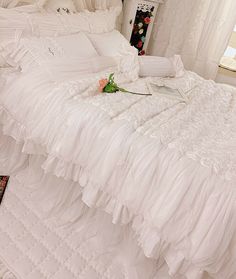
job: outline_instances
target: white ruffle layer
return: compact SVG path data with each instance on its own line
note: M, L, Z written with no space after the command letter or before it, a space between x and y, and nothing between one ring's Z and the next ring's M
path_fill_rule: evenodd
M236 258L235 239L236 219L235 212L235 189L233 180L228 181L221 178L209 169L162 144L160 139L142 136L128 122L121 118L112 122L109 115L96 107L96 99L91 101L94 106L88 106L90 100L79 102L68 101L68 91L57 91L48 89L48 84L34 90L34 97L30 101L34 111L28 111L27 98L19 94L14 100L17 104L19 98L23 98L22 105L26 107L23 113L20 107L12 107L12 100L6 98L6 107L0 110L3 127L3 132L22 144L22 152L30 154L41 154L44 161L40 163L46 174L53 174L50 179L63 178L58 192L57 184L51 183L49 178L44 174L43 180L48 198L43 193L40 202L47 216L49 212L62 214L61 222L75 222L79 216L78 212L83 212L81 205L77 200L83 200L86 205L92 208L101 208L112 216L112 223L131 224L138 241L146 256L155 259L165 258L169 268L169 273L173 278L204 279L210 274L214 279L233 279L235 272L234 262ZM127 100L129 107L139 100L131 96ZM11 106L13 115L6 109L7 105ZM39 112L44 106L44 114ZM119 94L111 98L119 98ZM65 181L74 181L69 183Z
M27 154L22 153L22 144L17 144L12 138L7 136L3 136L1 130L1 125L0 128L0 174L5 175L11 175L11 174L16 172L20 169L25 166L27 162L28 156Z
M189 171L180 178L176 177L164 183L166 189L162 194L153 192L146 207L140 204L136 206L133 200L132 207L122 200L122 195L109 193L109 188L101 188L89 177L93 177L82 167L59 159L51 155L49 155L41 161L41 165L46 172L65 179L57 183L52 183L54 176L50 179L46 176L40 178L45 188L41 195L35 195L39 201L40 211L45 210L45 216L60 216L58 225L76 222L86 208L78 201L82 199L86 205L92 208L99 208L112 215L112 223L126 224L131 223L139 244L147 257L158 259L164 257L169 267L169 272L173 278L181 278L194 279L205 278L204 271L210 273L213 278L231 278L234 269L233 264L233 248L236 223L234 213L235 207L234 203L235 197L229 184L222 188L222 181L218 177L212 178L208 181L208 169L199 165L199 171L201 175L200 188L196 189L192 188L193 177L192 173L196 170L196 163L188 159L188 164ZM171 174L166 173L159 166L162 179L179 172L174 163L177 155L169 154L169 159L166 152L156 154L151 146L153 157L165 167L167 161ZM4 131L9 133L20 141L19 135L24 135L24 127L2 112L2 119L7 119ZM32 154L44 153L45 149L28 141L21 145L23 151ZM190 182L185 184L184 193L178 196L179 190L172 185L175 179L186 180ZM114 190L123 189L115 185L116 180L112 180ZM74 180L70 184L65 180ZM226 266L226 259L231 259ZM215 240L213 248L211 240ZM186 215L186 207L189 210ZM156 214L161 211L162 215ZM163 193L169 188L165 195Z

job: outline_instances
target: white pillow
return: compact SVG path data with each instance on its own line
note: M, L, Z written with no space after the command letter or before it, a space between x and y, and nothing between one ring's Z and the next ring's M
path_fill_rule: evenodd
M16 9L8 9L0 8L0 39L2 32L7 33L6 31L10 32L14 34L17 29L28 35L43 36L56 36L76 33L79 32L100 33L109 32L115 29L116 25L117 13L117 9L113 8L104 11L100 10L93 12L86 11L75 14L70 15L70 16L63 14L39 13L41 12L30 13L26 12L22 9L19 11Z
M174 77L176 74L175 68L172 62L169 58L164 57L152 56L139 56L139 60L140 68L139 76L144 77L150 76L153 77Z
M22 72L26 72L32 68L32 67L39 66L50 61L53 62L53 60L75 59L79 57L93 57L98 55L91 43L86 36L82 33L77 34L59 37L46 37L36 38L38 37L23 38L17 43L6 44L5 50L3 53L7 62L13 66L18 66L21 68Z
M37 11L36 6L28 5L29 6L11 9L0 8L0 56L2 55L1 50L1 44L5 44L10 41L18 41L20 37L34 36L41 37L45 37L58 36L76 33L83 31L93 33L102 33L111 31L115 29L117 13L117 9L112 9L104 11L89 12L87 11L81 13L69 15L51 14L44 14L39 12L39 7ZM4 59L1 56L0 66L3 66Z
M128 41L119 31L115 30L111 32L100 34L87 34L93 45L99 54L100 55L112 56L116 56L124 46L128 46L130 45Z
M98 54L97 52L90 41L87 37L83 32L79 33L65 36L55 37L49 38L51 39L49 40L62 49L65 56L73 58L74 57L88 57L97 56Z
M173 57L169 58L173 64L175 69L176 74L175 77L181 77L185 74L185 70L183 62L180 55L174 55Z
M119 60L119 71L124 74L129 80L133 81L137 79L139 74L139 68L138 53L136 48L132 47L123 35L117 30L112 30L114 31L101 34L87 34L88 38L90 39L99 55L104 56L116 57L117 60Z
M84 78L86 79L95 74L102 72L111 73L119 71L119 65L117 60L113 57L97 56L92 57L84 57L57 59L42 64L43 68L47 71L53 81L59 82L64 81L70 79L79 79Z
M48 0L45 5L44 8L47 10L45 11L51 12L63 14L72 14L77 12L74 4L72 0Z

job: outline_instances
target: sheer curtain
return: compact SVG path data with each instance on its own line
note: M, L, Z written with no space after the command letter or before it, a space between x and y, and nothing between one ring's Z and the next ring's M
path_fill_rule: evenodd
M149 53L153 55L170 56L176 54L180 54L186 68L195 72L208 79L215 79L218 69L218 65L223 54L226 48L236 21L236 0L166 0L165 4L161 5L161 7L154 31Z

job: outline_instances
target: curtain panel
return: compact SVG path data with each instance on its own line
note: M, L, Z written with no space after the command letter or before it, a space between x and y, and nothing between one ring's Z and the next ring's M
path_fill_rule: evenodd
M230 39L236 20L236 0L165 0L165 4L161 5L153 33L149 50L149 54L163 56L171 56L175 54L181 55L183 61L186 69L194 71L208 79L215 79L218 70L218 66Z

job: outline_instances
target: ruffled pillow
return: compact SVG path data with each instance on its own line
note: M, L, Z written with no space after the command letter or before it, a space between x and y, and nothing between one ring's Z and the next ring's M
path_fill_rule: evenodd
M112 32L108 32L101 34L86 34L92 43L97 52L101 56L107 56L114 57L118 60L119 68L119 73L124 73L129 80L133 81L137 79L139 74L139 68L138 53L136 49L130 45L126 38L117 30L113 30Z
M44 6L44 7L47 12L51 12L63 14L67 14L69 15L77 12L76 9L76 8L72 0L48 0Z
M59 36L81 32L94 33L100 33L109 32L115 29L117 16L119 15L119 9L113 8L109 10L92 12L86 11L68 16L67 14L55 14L41 13L40 8L32 5L26 5L28 6L11 9L0 8L0 54L1 58L0 62L0 66L3 66L4 59L1 52L1 46L9 42L17 42L22 37L31 37L29 36L46 37Z
M140 70L139 75L142 77L149 77L147 76L156 77L179 77L183 75L184 73L184 67L180 56L176 55L170 58L154 56L140 56L139 58Z
M1 42L9 38L2 37L2 34L11 36L16 32L20 30L23 33L28 36L56 36L70 34L79 32L98 33L110 32L116 28L116 20L119 14L119 9L113 8L104 11L100 10L93 12L86 11L75 14L68 16L64 14L41 13L40 7L37 12L32 13L26 12L25 13L22 7L19 12L16 7L16 9L8 9L0 8L0 36Z
M99 55L116 56L124 46L130 46L129 42L128 41L119 31L115 30L111 32L100 34L87 34L88 37L97 51Z
M12 66L19 66L22 72L26 72L36 66L40 66L51 61L62 59L62 60L69 59L75 59L79 57L92 57L97 56L97 53L93 46L86 36L86 35L82 33L77 34L59 37L46 37L36 38L38 37L24 38L20 39L18 43L10 43L6 44L3 52L5 60Z

